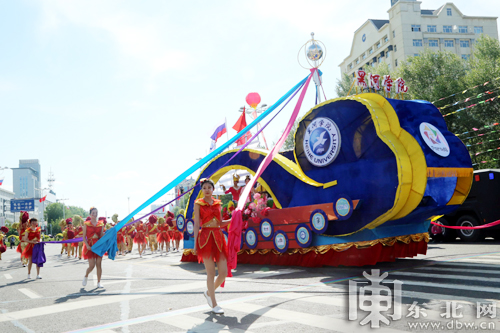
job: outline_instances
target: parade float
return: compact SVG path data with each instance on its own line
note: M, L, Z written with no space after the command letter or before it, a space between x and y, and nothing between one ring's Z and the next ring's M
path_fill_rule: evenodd
M261 189L255 203L238 202L243 222L239 227L231 226L226 234L231 247L235 237L242 237L236 241L237 257L237 263L274 265L317 266L358 266L426 254L430 221L432 217L452 212L464 201L471 187L473 171L470 156L464 144L453 134L449 132L440 111L430 102L418 100L404 100L404 94L407 90L404 80L357 71L350 96L320 102L321 73L318 69L324 59L322 44L313 38L303 47L312 69L310 77L316 85L316 105L300 119L294 139L294 150L282 152L253 149L245 148L222 151L206 162L197 180L210 177L215 183L225 174L244 170L256 177L247 187L258 183ZM182 261L197 261L193 248L194 225L193 212L194 201L203 195L196 185L191 191L185 214L177 216L177 228L184 232L184 250ZM263 196L268 196L274 208L262 204ZM297 106L290 120L294 123ZM302 83L303 91L308 86Z

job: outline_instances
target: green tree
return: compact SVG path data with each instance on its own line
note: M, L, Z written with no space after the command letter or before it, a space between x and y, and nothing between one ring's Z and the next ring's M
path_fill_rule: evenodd
M354 78L345 73L343 73L341 79L337 79L337 84L335 90L338 97L344 97L348 96L348 94L351 88Z
M295 142L294 137L298 127L299 122L297 121L295 121L295 122L283 145L280 150L281 152L293 149L295 144Z

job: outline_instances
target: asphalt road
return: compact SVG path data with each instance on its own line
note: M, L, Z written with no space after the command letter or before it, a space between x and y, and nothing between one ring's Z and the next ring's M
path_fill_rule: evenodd
M486 309L493 310L484 305L495 304L500 309L500 243L489 239L481 243L468 244L461 242L429 244L428 254L374 266L309 268L273 266L241 265L217 295L218 301L225 310L225 315L212 315L202 293L205 288L204 266L196 263L180 263L181 253L170 253L166 256L148 254L140 258L135 252L114 260L103 259L103 282L105 290L97 289L95 275L91 275L85 289L81 284L87 265L86 261L59 256L60 245L46 245L47 262L41 271L42 280L27 280L27 268L23 268L15 251L9 250L3 254L0 263L0 332L65 332L69 331L92 332L274 332L394 332L398 331L425 332L479 332L500 330L500 310L495 310L496 318L485 310L477 319L477 302ZM389 287L391 295L386 312L379 311L385 304L374 301L375 306L370 313L370 302L362 302L360 288L369 284L362 272L370 273L373 268L389 274L379 287L371 290L365 289L367 295ZM394 280L401 281L401 300L395 296ZM358 286L349 298L349 282ZM359 323L368 318L375 318L364 326ZM377 321L382 328L376 329L371 327ZM349 316L349 305L356 311ZM464 324L473 325L466 330Z

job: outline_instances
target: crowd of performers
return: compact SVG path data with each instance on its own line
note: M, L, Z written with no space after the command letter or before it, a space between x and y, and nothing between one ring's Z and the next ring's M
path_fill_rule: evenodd
M195 201L194 208L194 250L198 258L199 263L203 262L207 273L207 290L203 293L208 304L216 314L221 314L225 311L218 305L215 296L215 290L223 284L227 275L228 245L222 232L231 221L222 210L222 202L212 196L215 187L213 181L209 179L202 179L200 183L203 196ZM149 216L148 223L138 220L117 231L118 255L125 255L132 252L133 242L137 244L140 257L149 248L152 254L158 252L162 255L170 251L179 251L179 245L184 235L176 228L175 215L169 211L165 217ZM83 241L79 242L66 242L62 244L61 255L67 254L68 258L72 257L87 260L89 265L81 285L86 286L89 274L96 268L97 272L97 288L104 288L101 282L102 270L102 257L92 252L92 246L113 226L103 217L98 217L98 209L93 206L90 210L90 215L85 221L79 216L61 220L60 224L64 241L82 237ZM20 241L17 250L21 255L22 265L28 267L28 279L31 279L32 255L34 245L41 241L41 229L36 218L29 218L28 212L21 212L20 220L16 227L18 231ZM233 194L234 201L238 201L244 187L238 187L239 175L233 176L234 186L224 192ZM4 236L9 230L3 226L0 230L0 254L5 251ZM37 264L37 279L41 279L40 268ZM251 191L250 199L254 193L264 190L257 188ZM112 218L115 223L119 222L116 215ZM216 271L215 264L218 269L218 277L215 276ZM251 179L247 177L246 184Z

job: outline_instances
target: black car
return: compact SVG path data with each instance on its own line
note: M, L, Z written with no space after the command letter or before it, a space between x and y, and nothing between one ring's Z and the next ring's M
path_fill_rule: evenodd
M484 225L495 221L500 220L500 169L483 169L474 171L473 182L469 195L462 205L454 212L443 216L436 222L442 224L447 225L469 227ZM493 237L500 240L500 224L486 229L462 230L457 230L446 228L442 228L442 233L434 235L429 229L431 237L437 241L446 241L455 240L458 235L462 240L470 242L480 241L487 237Z

